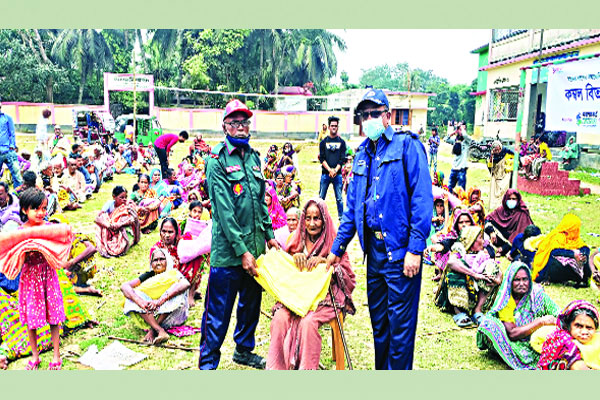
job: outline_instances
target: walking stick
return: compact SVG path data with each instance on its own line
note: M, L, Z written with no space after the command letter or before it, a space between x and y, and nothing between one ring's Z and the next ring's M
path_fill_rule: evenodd
M491 161L490 181L489 199L488 204L488 210L491 209L492 191L493 187L494 171L494 161L492 152L490 153Z
M338 311L333 293L330 285L329 288L329 293L333 306L337 323L342 341L346 358L348 363L348 366L349 370L353 370L353 369L349 352L345 338L344 332L338 315Z

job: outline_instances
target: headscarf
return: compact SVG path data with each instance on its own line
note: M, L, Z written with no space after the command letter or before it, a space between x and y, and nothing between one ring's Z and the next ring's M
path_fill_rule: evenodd
M562 157L567 159L572 158L577 158L579 151L578 145L575 141L575 137L571 136L568 141L566 147L565 151L563 151Z
M538 284L534 283L531 277L531 271L527 265L519 261L514 261L508 268L505 274L494 303L494 304L489 312L497 314L506 308L510 314L515 316L515 325L521 326L532 322L536 317L537 311L544 307L543 288ZM526 270L529 283L529 291L521 298L517 304L512 296L512 284L516 274L522 269Z
M315 256L326 257L330 254L330 250L337 233L335 226L327 207L326 203L320 198L312 198L306 202L299 220L298 228L293 232L288 244L288 253L293 254L304 252L306 241L308 238L305 221L308 208L312 205L316 205L319 209L323 222L323 229L316 241L308 257ZM355 275L351 267L350 261L347 253L344 253L341 258L340 263L334 267L334 273L338 279L332 278L333 291L336 303L342 305L348 313L354 314L355 310L351 297L351 294L356 284ZM331 305L329 296L321 303Z
M175 232L175 236L174 243L169 246L163 243L161 239L152 246L150 250L150 259L151 261L153 252L157 249L161 249L166 255L167 253L174 259L172 260L176 268L178 268L180 264L178 255L177 250L178 243L181 238L181 232L180 227L176 220L172 217L168 217L163 219L160 225L161 229L166 221L168 221L174 226Z
M462 208L456 207L450 217L449 231L445 234L447 235L442 239L458 239L459 235L458 226L459 217L464 214L467 215L470 220L472 225L476 225L473 217L470 213L466 208Z
M568 325L567 321L570 314L579 309L586 309L592 312L595 317L592 318L598 330L599 319L600 321L599 313L597 309L594 305L587 301L583 300L574 300L567 305L560 313L557 318L557 327L567 331L571 328Z
M266 186L267 195L271 196L271 202L268 208L269 215L271 219L273 228L275 230L287 225L287 219L286 214L284 209L281 205L277 196L275 189L270 186Z
M435 186L443 187L444 185L444 178L445 176L443 172L439 170L435 172L435 174L437 178L437 185Z
M465 226L462 230L460 236L460 241L464 247L466 251L469 251L472 246L481 233L482 228L476 225L474 226Z
M199 191L196 189L192 189L192 190L188 192L188 199L193 194L197 196L197 200L200 201L202 201L203 200L201 195Z
M597 346L594 346L593 341L586 344L580 343L570 335L570 327L568 322L575 311L584 309L589 311L593 316L591 317L594 322L597 330L599 317L597 308L590 303L584 300L575 300L568 304L560 313L557 318L557 329L547 336L543 344L539 361L537 367L544 370L554 369L559 370L568 369L576 362L582 360L593 368L597 368L598 352Z
M291 143L290 142L286 142L282 148L282 155L278 163L278 168L282 168L283 166L291 164L290 163L290 162L285 160L285 157L289 157L290 159L294 156L295 151ZM287 148L286 147L287 144L291 150L290 150L286 153L283 149Z
M482 194L480 189L474 186L468 190L467 201L469 206L473 206L477 204L481 206L481 211L477 212L476 215L475 222L479 225L483 225L485 217L486 212L483 200L482 199ZM472 196L477 192L479 196L479 200L475 202L472 202Z
M150 267L152 266L152 262L155 255L157 251L161 252L165 257L167 262L166 271L172 270L174 267L174 261L170 254L163 248L155 248L150 255Z
M469 205L473 205L476 204L472 202L472 195L476 193L480 194L479 195L479 199L478 202L481 201L481 191L479 188L475 187L470 187L472 188L469 188L467 197L468 199Z
M158 197L168 197L170 194L167 187L166 183L164 182L160 168L153 168L150 172L149 177L150 181L149 184L149 188L154 190L156 193ZM159 179L157 183L155 184L153 183L152 178L154 174L157 170L159 174Z
M455 187L454 191L457 197L463 204L468 205L469 205L469 198L467 192L463 189L461 187L457 186L458 187Z
M508 189L504 195L502 201L502 205L492 212L486 217L486 221L492 222L496 228L500 229L504 240L509 243L512 243L517 235L524 232L525 228L533 223L528 209L519 192L514 189ZM513 209L508 209L507 202L512 194L517 194L517 206Z
M580 235L581 219L574 214L568 213L563 218L557 227L548 234L540 237L536 240L531 242L532 246L537 249L532 266L533 272L532 274L535 280L539 273L546 265L550 257L551 252L556 249L563 249L570 250L579 249L586 246L586 243L581 239Z
M540 156L544 157L549 161L553 160L552 159L552 155L550 150L546 142L542 142L539 147L539 152Z

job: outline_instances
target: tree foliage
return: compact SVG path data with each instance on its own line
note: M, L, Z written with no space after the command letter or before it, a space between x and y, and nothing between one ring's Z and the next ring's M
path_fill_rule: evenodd
M360 78L361 87L368 85L378 88L383 88L392 90L432 93L437 95L429 98L429 107L436 108L428 113L428 124L433 125L442 125L451 120L464 121L471 124L474 119L475 98L468 93L475 91L476 79L470 86L462 84L450 85L447 79L437 76L431 70L413 69L406 63L400 63L394 66L382 65L370 69L364 70Z
M50 30L21 29L17 30L0 30L0 91L4 100L42 102L101 104L103 100L103 72L128 73L133 71L133 56L136 51L135 64L136 72L153 74L156 86L225 91L230 92L275 93L283 86L310 86L315 94L324 95L367 85L393 90L437 93L428 103L436 109L428 114L430 123L442 124L451 119L473 121L475 99L468 94L475 89L466 85L450 85L447 80L435 75L432 71L413 68L406 63L379 66L363 71L359 86L349 83L348 74L341 71L341 85L332 84L331 79L339 73L334 49L345 50L346 44L341 38L324 29L98 29L80 29ZM155 90L156 105L165 106L187 104L211 107L223 106L228 97L170 90ZM122 103L124 112L131 111L133 96L128 92L111 92L111 102ZM261 109L270 109L275 101L271 98L253 98L255 106ZM147 95L137 97L146 105Z

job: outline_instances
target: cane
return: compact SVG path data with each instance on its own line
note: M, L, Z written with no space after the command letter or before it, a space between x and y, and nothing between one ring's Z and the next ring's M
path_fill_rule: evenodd
M344 332L338 315L338 311L333 293L330 285L329 288L329 293L333 306L337 323L342 341L346 358L348 362L348 366L349 370L353 370L353 369L349 352L345 338Z

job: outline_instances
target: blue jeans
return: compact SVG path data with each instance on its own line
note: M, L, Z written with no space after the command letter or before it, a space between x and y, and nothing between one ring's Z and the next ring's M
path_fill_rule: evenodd
M437 152L435 153L429 153L429 166L430 170L433 164L433 171L437 171Z
M343 205L343 199L342 195L343 181L341 173L332 178L327 174L322 174L320 182L320 188L319 195L321 199L325 200L330 183L333 184L336 200L338 212L338 218L341 220L343 213L344 206Z
M373 330L375 354L375 369L382 370L411 370L413 363L422 272L420 270L418 274L410 279L403 274L403 261L397 262L389 262L384 241L377 239L369 229L366 238L367 268L367 295L371 322Z
M451 193L457 185L466 190L467 168L463 169L451 169L449 180L448 188Z
M259 320L262 295L262 289L252 276L245 272L241 266L231 267L211 267L205 299L205 309L201 324L201 331L199 369L217 369L221 354L220 349L226 336L235 300L239 294L236 316L236 325L233 337L238 351L252 351L255 346L255 331Z
M18 161L17 154L13 151L9 151L0 154L0 170L5 163L8 169L12 176L13 182L13 187L16 188L24 183L23 182L21 176L19 163Z

